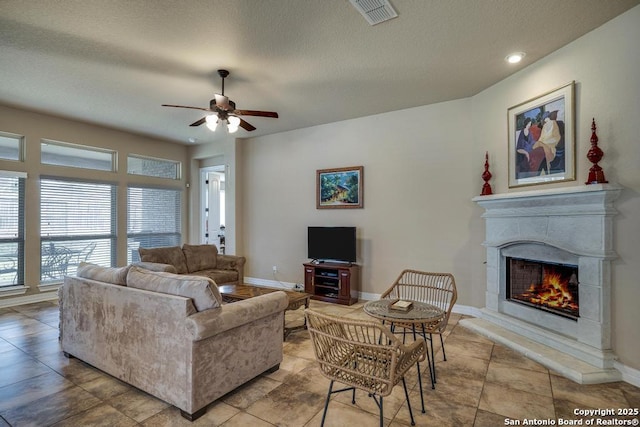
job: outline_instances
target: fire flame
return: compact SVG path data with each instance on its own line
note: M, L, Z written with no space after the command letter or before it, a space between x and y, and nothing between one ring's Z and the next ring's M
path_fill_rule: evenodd
M543 283L539 286L532 283L527 291L518 298L536 304L554 308L559 308L573 310L578 310L579 307L568 287L568 283L562 281L561 275L557 273L544 274Z

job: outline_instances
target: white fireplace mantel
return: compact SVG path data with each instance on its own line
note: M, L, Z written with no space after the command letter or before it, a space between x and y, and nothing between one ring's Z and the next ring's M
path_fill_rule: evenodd
M621 187L605 184L513 193L476 197L472 200L486 210L484 216L487 228L485 246L499 246L516 241L541 242L574 253L612 258L616 257L612 245L612 218L617 212L613 204L621 192Z
M613 367L615 356L610 348L610 320L611 302L610 263L616 256L613 246L613 218L617 212L613 204L623 188L609 184L597 184L581 186L527 191L476 197L472 200L485 209L486 235L484 244L487 256L486 267L487 274L486 305L479 318L462 320L461 324L519 351L548 367L578 382L589 383L619 380L620 375ZM576 321L509 301L506 297L506 260L510 255L551 262L560 261L578 265L580 283L579 288L580 316Z

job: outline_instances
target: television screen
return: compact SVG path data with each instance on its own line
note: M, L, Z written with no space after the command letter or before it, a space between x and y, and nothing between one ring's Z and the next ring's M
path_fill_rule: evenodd
M308 258L316 260L328 260L348 262L356 262L356 227L316 227L310 226L308 229Z

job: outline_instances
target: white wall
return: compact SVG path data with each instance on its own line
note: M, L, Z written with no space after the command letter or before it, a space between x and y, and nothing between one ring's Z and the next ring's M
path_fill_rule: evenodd
M640 236L640 152L636 128L640 110L640 50L635 46L640 37L640 10L638 6L564 48L471 98L405 110L263 137L239 141L238 162L243 171L238 210L239 245L247 259L246 276L273 280L271 265L278 265L277 281L303 282L302 263L306 261L306 226L311 225L354 225L358 227L359 255L364 293L382 293L403 268L453 272L458 285L460 305L484 307L485 278L484 221L480 218L483 211L470 201L481 191L484 152L489 151L494 193L507 192L507 108L575 80L576 84L576 181L549 185L553 187L584 185L590 164L585 157L589 147L591 117L595 117L605 158L601 163L609 180L624 185L625 189L617 205L620 212L615 221L615 249L620 257L613 265L613 346L622 363L640 370L640 309L640 252L635 244ZM364 209L315 210L315 173L317 169L364 165Z
M478 254L482 237L470 238L470 224L480 220L471 198L480 193L483 159L473 159L470 153L473 144L469 100L460 100L384 114L242 141L244 180L242 198L245 208L241 213L244 231L242 238L247 259L247 276L272 279L272 265L278 265L278 281L303 282L302 263L306 261L307 225L353 225L357 227L359 263L362 267L363 292L381 293L390 285L403 268L412 268L433 271L453 271L466 288L473 281L470 261L482 267L483 258ZM316 209L316 169L364 165L364 209ZM477 289L462 296L464 304L481 305L484 300L484 290Z

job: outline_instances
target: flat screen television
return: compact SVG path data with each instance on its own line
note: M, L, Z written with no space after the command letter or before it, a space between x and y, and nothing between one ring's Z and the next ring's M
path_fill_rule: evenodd
M308 226L308 258L320 261L329 261L352 262L356 262L356 227L328 227Z

